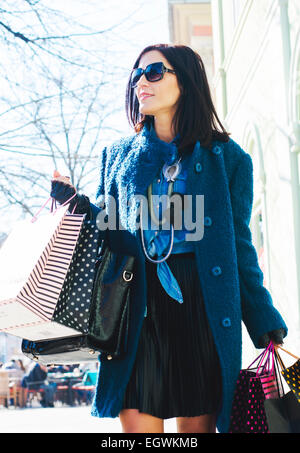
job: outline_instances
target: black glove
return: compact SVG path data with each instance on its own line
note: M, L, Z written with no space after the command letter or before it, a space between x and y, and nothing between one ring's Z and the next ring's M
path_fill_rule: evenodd
M65 202L74 195L76 191L73 186L67 184L61 181L55 180L51 180L51 189L50 196L61 204ZM78 214L82 214L86 213L87 215L86 220L92 220L92 212L90 206L90 201L88 197L84 195L77 194L71 199L69 207L69 211L72 212L75 205L78 204L74 212Z
M259 347L261 348L265 348L269 345L270 341L272 341L276 344L282 344L285 333L285 329L281 328L274 330L267 333L261 336L259 340Z
M51 183L51 189L50 196L60 203L61 205L65 202L70 198L76 193L76 191L74 187L61 181L56 180L52 180ZM72 201L77 198L76 197L76 195L71 201L70 203L73 203L73 207L76 204Z

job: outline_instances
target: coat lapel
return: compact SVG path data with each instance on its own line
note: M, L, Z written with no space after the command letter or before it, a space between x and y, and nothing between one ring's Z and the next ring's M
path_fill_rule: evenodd
M193 223L196 222L196 195L204 195L204 183L201 172L197 172L196 168L203 168L203 162L205 155L205 149L201 146L199 140L195 145L189 167L188 168L186 186L186 194L191 196L190 197L191 206L188 207L192 211L188 213Z

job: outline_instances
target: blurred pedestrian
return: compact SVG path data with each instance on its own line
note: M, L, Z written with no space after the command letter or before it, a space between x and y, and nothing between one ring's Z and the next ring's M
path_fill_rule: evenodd
M41 390L43 395L42 399L40 402L43 407L54 407L54 396L56 388L56 384L47 382L47 377L48 371L46 366L36 363L30 371L23 378L21 384L25 391L25 402L27 399L28 393L31 389L36 391Z

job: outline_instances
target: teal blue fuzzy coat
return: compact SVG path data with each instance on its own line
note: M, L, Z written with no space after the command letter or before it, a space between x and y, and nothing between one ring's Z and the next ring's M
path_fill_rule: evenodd
M259 266L249 227L253 200L253 166L251 157L232 139L227 142L214 141L211 149L201 147L199 141L194 149L188 172L186 193L194 197L198 194L204 195L204 233L202 239L193 242L199 278L202 286L206 309L221 364L223 396L222 406L217 419L218 432L228 432L232 402L236 381L241 367L242 345L242 334L241 325L243 321L255 346L259 347L259 339L262 335L275 329L284 328L287 335L287 327L281 316L273 305L271 295L263 285L263 274ZM141 243L140 230L135 227L139 208L138 202L128 206L124 201L124 187L126 187L127 201L132 195L143 194L148 186L171 153L169 145L150 135L147 126L140 133L122 138L103 150L100 157L100 178L97 194L97 200L105 200L108 217L112 211L111 194L116 201L117 213L122 224L122 229L108 231L109 242L112 249L136 256L135 280L131 297L132 308L131 312L128 353L123 359L107 360L104 355L99 356L100 363L98 379L91 414L98 417L117 417L122 407L125 390L131 374L145 312L147 288L145 273L145 258ZM97 206L92 205L94 216L101 210Z

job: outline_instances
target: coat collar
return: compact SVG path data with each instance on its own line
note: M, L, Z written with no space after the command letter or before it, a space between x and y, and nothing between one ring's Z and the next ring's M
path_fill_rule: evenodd
M175 161L178 156L178 151L177 146L179 138L179 134L169 143L163 141L158 138L153 125L145 124L141 132L136 134L129 153L126 158L127 163L131 170L130 174L131 178L135 178L136 193L144 194L148 186L152 181L165 163L169 165ZM188 169L187 193L191 193L193 188L191 180L195 163L200 161L202 154L205 150L200 144L200 141L197 141L193 151Z
M175 138L169 143L166 142L159 139L156 133L153 123L149 124L151 125L146 124L142 132L144 136L156 151L162 153L167 164L170 165L175 162L178 157L178 145L180 137L180 134L177 134Z
M179 134L169 143L166 142L158 138L153 124L146 123L141 131L140 136L141 144L146 147L146 151L149 155L149 157L161 157L166 164L170 165L177 159L178 155L178 149L177 147L180 136Z

